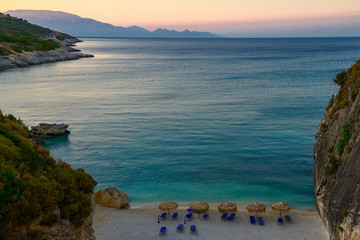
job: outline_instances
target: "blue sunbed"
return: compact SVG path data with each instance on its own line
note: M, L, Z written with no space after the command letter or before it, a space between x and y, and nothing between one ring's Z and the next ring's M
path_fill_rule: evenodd
M235 213L231 213L228 219L229 221L233 221L236 215Z
M165 233L166 231L166 227L164 225L162 228L161 226L160 233Z
M278 223L283 223L283 220L280 216L278 219Z
M165 212L161 214L160 217L161 218L166 218L167 214L166 212Z
M187 215L186 213L186 218L191 219L193 217L193 213L188 213Z
M255 216L250 216L250 223L252 224L256 224Z
M178 217L178 213L176 211L174 214L173 212L172 218L176 219Z
M183 231L184 227L184 225L183 224L179 224L177 228L178 233L179 231Z
M204 214L203 217L203 219L208 220L209 218L209 214Z
M258 217L258 223L261 225L265 224L263 222L263 218L262 217Z
M221 217L221 219L225 219L224 220L227 218L228 214L229 213L223 213Z
M191 225L190 230L191 232L195 233L196 231L196 226L195 225Z
M292 218L291 220L291 217L288 215L285 216L286 221L291 222Z

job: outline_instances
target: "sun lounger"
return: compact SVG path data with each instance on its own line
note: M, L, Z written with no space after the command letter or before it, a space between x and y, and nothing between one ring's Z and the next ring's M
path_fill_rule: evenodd
M256 224L255 216L250 216L250 223L252 224Z
M288 215L285 216L286 221L291 222L292 220L290 216Z
M172 218L175 219L178 217L178 213L176 211L174 214L173 212Z
M221 219L225 219L224 220L227 218L228 214L229 213L223 213L221 217Z
M194 233L196 232L196 226L195 225L191 225L190 230L193 234Z
M262 217L258 217L258 223L261 225L265 224L263 222L263 218Z
M164 225L162 228L161 226L160 233L162 233L162 234L166 232L166 227Z
M203 219L208 220L209 218L209 214L204 214L203 217Z
M188 213L187 215L186 213L186 218L191 219L193 217L193 213Z
M177 231L180 232L181 231L182 232L184 228L184 225L183 224L179 224L177 228Z
M278 219L278 223L283 223L283 218L279 217Z
M161 214L160 217L161 218L166 218L167 214L166 212L165 212Z
M228 219L229 221L233 221L236 215L235 213L231 213Z

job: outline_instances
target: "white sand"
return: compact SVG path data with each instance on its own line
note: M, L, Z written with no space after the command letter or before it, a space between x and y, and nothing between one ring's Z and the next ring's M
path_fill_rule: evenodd
M198 214L194 214L194 219L186 221L184 232L175 232L178 224L184 223L187 205L181 204L184 207L180 207L175 211L179 213L178 219L174 220L169 217L158 224L158 215L162 213L156 206L126 209L116 209L106 208L99 205L95 206L94 223L95 236L97 240L145 239L147 240L156 239L168 239L173 240L182 239L231 240L235 239L248 240L266 240L289 240L302 240L306 239L310 240L324 240L329 238L323 224L316 211L294 210L291 211L292 223L277 224L277 220L278 214L270 209L266 213L262 214L264 219L264 225L260 226L259 224L253 225L249 223L249 215L246 210L245 206L238 207L235 220L231 222L227 220L225 221L220 219L221 214L215 210L217 205L210 205L209 220L200 220ZM190 225L196 225L197 231L195 234L189 233ZM160 234L159 231L162 226L166 226L167 230L165 234Z

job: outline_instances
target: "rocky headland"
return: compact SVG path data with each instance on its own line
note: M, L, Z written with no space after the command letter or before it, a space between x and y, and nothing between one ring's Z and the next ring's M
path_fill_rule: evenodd
M54 50L46 51L41 51L18 53L14 53L8 56L0 56L0 71L13 68L20 67L26 67L30 65L35 65L56 62L61 61L72 60L76 60L82 58L95 57L91 54L87 54L83 53L76 49L72 48L76 42L80 42L80 39L75 41L68 41L59 48Z
M338 94L331 99L324 115L320 123L316 136L316 142L314 150L314 160L315 160L313 172L314 176L314 193L318 211L329 233L331 239L341 239L343 240L360 239L360 130L360 99L359 95L360 83L360 60L348 70L338 74L333 81L340 86Z

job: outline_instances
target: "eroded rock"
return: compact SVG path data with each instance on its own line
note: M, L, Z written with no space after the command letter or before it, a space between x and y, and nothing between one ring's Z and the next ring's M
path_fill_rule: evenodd
M53 124L41 123L37 126L35 126L31 127L31 130L34 135L34 137L39 138L49 138L65 134L70 133L67 129L69 125L63 124L65 123L57 124Z
M115 187L110 187L100 190L94 194L94 199L93 199L96 204L99 204L105 207L114 208L119 208L117 209L123 208L127 206L130 200L128 196L125 192L121 191Z

